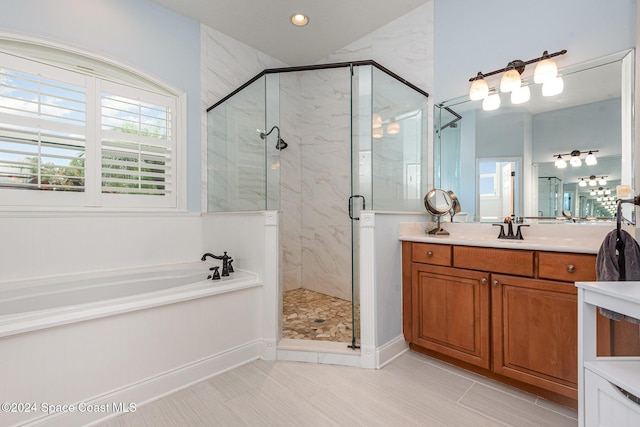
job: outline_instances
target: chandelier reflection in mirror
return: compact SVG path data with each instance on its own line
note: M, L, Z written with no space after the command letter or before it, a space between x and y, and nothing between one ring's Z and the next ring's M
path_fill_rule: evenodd
M552 58L564 54L568 51L563 50L550 54L545 50L542 56L528 61L516 60L510 61L506 67L486 73L480 72L468 80L472 83L468 94L471 100L483 100L483 110L490 111L500 107L500 98L496 88L490 88L485 78L496 74L503 73L499 86L500 93L510 93L511 103L517 105L529 101L531 94L529 85L524 85L521 76L527 65L537 63L534 73L534 83L542 85L542 96L554 96L563 92L564 84L562 77L558 76L556 63Z

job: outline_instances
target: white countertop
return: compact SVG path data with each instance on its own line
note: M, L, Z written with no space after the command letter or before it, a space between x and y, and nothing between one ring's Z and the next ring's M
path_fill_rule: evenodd
M400 226L400 240L406 241L500 248L596 254L600 247L606 235L615 228L601 225L567 224L532 224L528 227L521 228L524 240L516 240L498 239L499 229L491 224L479 223L442 223L441 227L449 232L449 236L437 236L427 234L426 230L435 226L431 223L405 223ZM635 229L627 229L633 237ZM518 225L514 224L514 233ZM505 234L507 229L505 224Z

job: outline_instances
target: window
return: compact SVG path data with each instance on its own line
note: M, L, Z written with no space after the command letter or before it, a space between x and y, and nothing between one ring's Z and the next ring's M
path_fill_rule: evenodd
M0 52L0 204L19 206L74 206L168 208L176 207L176 119L177 97L144 89L6 54Z

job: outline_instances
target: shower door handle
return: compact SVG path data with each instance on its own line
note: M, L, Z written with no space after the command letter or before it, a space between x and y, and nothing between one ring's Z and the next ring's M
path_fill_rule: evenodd
M353 195L349 197L349 204L348 208L349 214L350 219L354 220L358 220L361 218L357 217L353 217L353 199L357 198L361 198L362 200L362 210L366 209L365 197L361 195Z

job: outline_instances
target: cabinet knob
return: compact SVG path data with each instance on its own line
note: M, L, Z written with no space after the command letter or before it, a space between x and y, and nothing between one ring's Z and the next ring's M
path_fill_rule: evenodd
M486 285L487 283L487 279L485 278L481 278L480 282L482 285Z
M571 273L575 272L576 269L575 266L570 264L566 268L567 272Z
M493 280L492 285L495 287L497 287L499 284L498 280Z
M431 257L433 256L433 252L432 251L428 251L426 254L427 257Z

